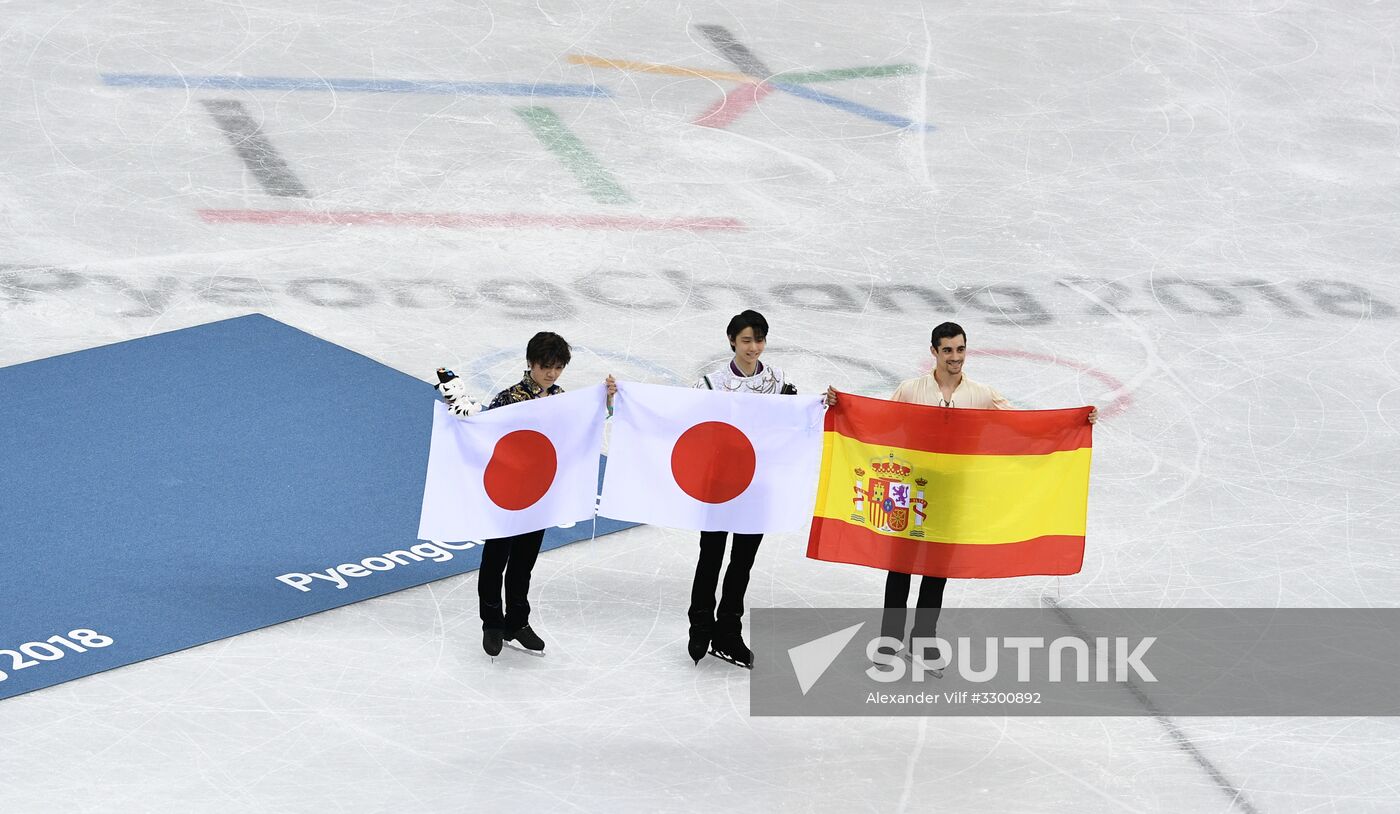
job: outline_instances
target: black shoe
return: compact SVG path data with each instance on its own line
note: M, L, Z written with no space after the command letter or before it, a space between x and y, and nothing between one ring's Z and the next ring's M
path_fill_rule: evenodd
M503 644L503 631L497 628L484 628L483 645L484 651L490 656L495 657L501 652Z
M543 652L545 648L545 642L527 625L507 635L504 638L515 642L527 650L538 652Z
M711 637L709 628L692 624L689 630L688 651L689 655L696 664L706 655L711 643Z
M716 637L711 641L709 653L725 661L747 669L752 669L753 657L752 652L744 642L741 636L738 632Z

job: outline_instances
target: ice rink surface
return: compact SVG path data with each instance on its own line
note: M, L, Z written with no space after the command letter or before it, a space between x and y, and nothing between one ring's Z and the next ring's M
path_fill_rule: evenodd
M1076 577L954 582L949 605L1104 607L1394 607L1400 594L1400 283L1398 7L1388 2L800 2L37 3L0 2L0 119L6 123L0 178L0 366L258 311L420 377L450 365L485 395L517 378L530 334L555 329L576 345L564 386L618 378L682 384L727 354L723 326L741 307L759 307L773 325L767 355L809 393L827 385L878 397L926 369L928 329L950 318L969 329L969 372L1026 408L1100 404L1085 569ZM590 811L1385 812L1400 809L1400 725L1391 719L750 718L747 674L712 659L692 666L683 647L695 533L644 527L546 554L535 571L535 626L550 644L547 658L483 656L471 574L11 699L0 705L0 811ZM748 595L750 606L870 606L880 601L880 572L806 560L801 535L766 538ZM355 399L355 382L333 382L337 399Z

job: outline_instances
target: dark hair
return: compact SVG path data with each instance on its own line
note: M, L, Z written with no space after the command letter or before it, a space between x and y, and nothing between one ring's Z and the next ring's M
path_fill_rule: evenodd
M560 335L550 332L539 332L529 340L526 350L526 359L529 364L544 367L565 366L571 361L571 350L569 345Z
M756 339L765 339L770 327L765 318L755 310L745 310L732 317L727 327L726 332L731 344L731 350L735 349L734 341L738 335L747 328L752 328Z
M966 334L963 328L958 324L951 322L944 322L933 329L931 335L931 347L938 348L941 339L963 336L966 343Z

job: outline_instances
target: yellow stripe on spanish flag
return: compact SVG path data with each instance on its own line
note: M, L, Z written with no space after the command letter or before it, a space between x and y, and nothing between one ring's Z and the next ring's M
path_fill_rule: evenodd
M898 403L843 394L826 418L822 470L808 549L809 557L932 576L989 577L1075 573L1082 567L1092 438L1087 416L1090 408L1043 411L962 410Z

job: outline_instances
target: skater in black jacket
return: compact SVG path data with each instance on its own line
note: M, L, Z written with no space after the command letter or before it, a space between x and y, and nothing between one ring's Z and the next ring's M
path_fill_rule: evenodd
M485 540L478 578L479 608L483 626L483 648L489 656L499 655L505 641L513 641L526 650L542 654L546 644L529 626L530 605L528 595L532 572L546 531L542 529L509 537ZM553 332L539 332L528 342L526 350L527 369L520 381L496 394L488 406L483 408L468 397L460 379L442 368L438 372L440 382L437 387L453 414L465 418L487 409L559 394L565 392L556 382L571 359L571 348L563 338ZM612 376L607 377L609 412L617 388Z

